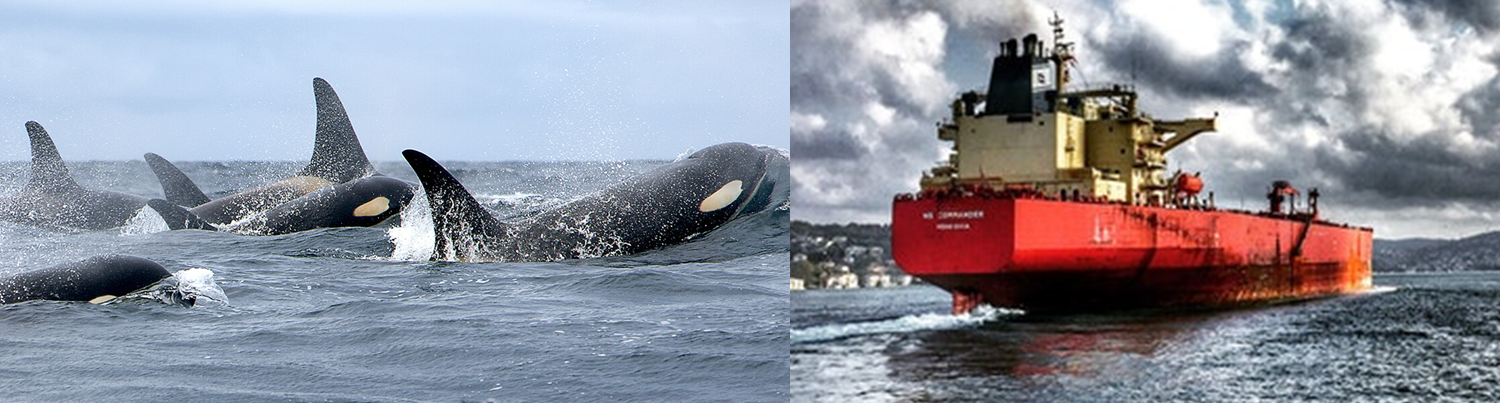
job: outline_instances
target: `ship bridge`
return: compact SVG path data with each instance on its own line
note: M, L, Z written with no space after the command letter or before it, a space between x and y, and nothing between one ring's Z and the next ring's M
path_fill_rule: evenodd
M951 105L952 118L939 125L938 139L954 142L948 161L925 174L920 184L925 191L960 186L978 186L999 189L1027 188L1053 197L1156 205L1177 203L1179 198L1167 173L1167 153L1201 133L1216 130L1216 117L1158 121L1137 110L1138 95L1132 86L1117 85L1068 91L1072 44L1064 40L1061 19L1053 18L1054 44L1049 51L1035 34L1003 42L994 61L987 93L973 91L960 95Z

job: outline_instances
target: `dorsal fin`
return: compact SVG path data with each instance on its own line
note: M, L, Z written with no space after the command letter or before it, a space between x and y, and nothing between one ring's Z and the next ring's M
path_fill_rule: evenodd
M333 88L324 79L314 77L314 91L317 107L317 117L315 147L311 161L299 175L322 178L335 183L342 183L374 174L375 170L369 162L361 146L345 110Z
M144 157L158 179L167 200L180 206L192 208L212 201L200 189L196 184L169 161L153 153L146 153Z
M434 259L455 260L472 260L493 259L499 255L497 243L505 238L507 231L506 225L494 217L444 168L426 155L414 150L405 150L402 154L418 176L430 204L435 236ZM488 254L488 256L475 256L471 254Z
M41 125L34 121L28 121L26 125L32 149L31 179L27 186L28 189L39 190L58 188L75 188L79 186L70 176L67 168L49 135Z
M215 227L201 219L190 211L172 202L161 199L151 199L146 203L161 216L171 230L196 229L215 231Z

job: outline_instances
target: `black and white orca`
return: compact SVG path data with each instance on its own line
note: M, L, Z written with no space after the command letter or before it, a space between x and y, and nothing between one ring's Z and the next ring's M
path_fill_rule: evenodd
M191 180L169 161L155 154L146 154L146 159L161 183L166 200L149 203L165 219L171 229L215 229L254 235L274 235L325 227L360 226L375 225L399 213L413 195L414 184L381 175L371 165L361 146L341 101L330 85L322 78L314 78L314 91L318 112L314 151L311 162L295 176L273 183L211 201Z
M740 216L778 207L773 201L787 198L773 193L785 192L789 169L789 160L777 151L739 143L726 143L705 148L686 158L629 179L611 187L520 222L504 223L495 218L442 166L418 151L408 149L402 153L419 177L430 205L435 235L434 260L467 261L546 261L632 254L682 242L715 229Z
M0 220L36 226L69 229L96 230L121 227L146 205L147 198L115 192L83 188L74 181L51 138L39 123L32 121L26 123L32 151L31 178L27 185L17 193L0 200Z
M320 228L374 226L400 213L413 197L413 185L407 182L386 176L371 176L323 188L265 211L253 214L234 223L217 225L204 221L190 211L163 199L152 199L147 203L161 215L171 229L195 229L231 232L250 235L273 235L297 232Z
M0 281L0 305L34 300L85 301L100 303L146 288L173 275L160 265L147 259L121 255L108 255L90 258L82 261L62 264L50 268L13 275Z

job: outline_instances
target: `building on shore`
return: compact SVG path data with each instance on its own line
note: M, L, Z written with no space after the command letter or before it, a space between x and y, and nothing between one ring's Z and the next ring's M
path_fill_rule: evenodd
M827 289L860 289L859 278L848 266L842 265L838 265L836 269L825 271L826 276L823 281L822 288ZM826 266L833 264L825 262Z

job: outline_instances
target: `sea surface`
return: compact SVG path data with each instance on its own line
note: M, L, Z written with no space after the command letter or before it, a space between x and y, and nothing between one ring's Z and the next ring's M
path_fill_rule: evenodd
M64 232L0 223L0 274L7 275L115 252L154 260L174 273L196 267L210 270L227 301L186 307L135 298L109 304L39 301L0 306L0 401L28 401L773 401L788 400L788 210L784 209L746 217L688 243L632 256L546 263L455 263L426 261L422 243L430 242L431 222L394 220L376 228L323 229L280 236L259 237L200 231L169 231L149 209L121 230ZM520 217L569 201L665 163L661 161L444 163L478 199L505 217ZM278 180L296 173L305 162L178 162L178 166L213 198ZM69 162L72 174L82 186L161 198L160 187L144 161ZM29 174L26 162L0 163L0 189L10 193L24 184ZM386 175L417 182L413 172L403 162L375 164ZM408 214L427 209L416 204Z
M926 285L889 289L796 292L792 294L792 402L1319 402L1500 402L1500 271L1439 274L1375 275L1376 291L1363 294L1276 305L1205 312L1157 312L1035 317L1016 311L984 307L969 315L949 316L950 298L943 290Z

